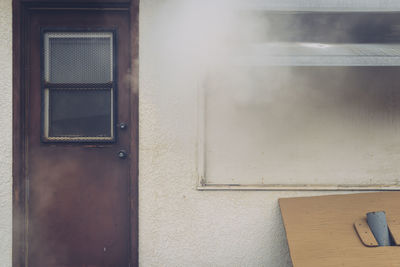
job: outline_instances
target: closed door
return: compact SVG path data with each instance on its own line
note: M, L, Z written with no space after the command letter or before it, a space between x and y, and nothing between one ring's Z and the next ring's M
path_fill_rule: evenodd
M131 233L130 220L130 144L131 132L136 125L129 125L131 118L129 74L130 62L129 39L129 15L123 12L76 10L62 11L35 11L30 17L27 38L28 57L27 68L28 84L26 102L26 182L27 188L26 257L27 265L33 267L62 266L74 267L129 266Z

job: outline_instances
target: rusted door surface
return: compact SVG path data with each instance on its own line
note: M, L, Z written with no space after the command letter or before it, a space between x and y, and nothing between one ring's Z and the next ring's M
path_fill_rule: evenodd
M30 17L27 39L28 59L27 65L28 83L26 107L27 179L27 233L26 256L27 266L37 267L58 266L97 266L128 266L130 250L130 226L129 181L130 165L129 156L131 127L130 123L129 54L129 14L116 11L61 10L35 11Z

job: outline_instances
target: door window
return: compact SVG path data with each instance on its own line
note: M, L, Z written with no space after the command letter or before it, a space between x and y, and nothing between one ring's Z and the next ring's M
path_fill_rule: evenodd
M60 142L80 141L87 142L114 141L114 96L116 85L114 79L113 38L113 32L55 32L45 31L42 36L44 45L43 54L43 104L42 110L43 122L43 140Z

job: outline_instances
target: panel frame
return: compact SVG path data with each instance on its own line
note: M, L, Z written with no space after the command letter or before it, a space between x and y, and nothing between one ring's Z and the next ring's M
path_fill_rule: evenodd
M207 127L207 83L198 83L197 90L197 147L196 151L197 157L196 168L197 172L196 187L197 191L350 191L400 191L400 184L373 184L369 185L353 184L271 184L267 183L263 184L257 184L213 183L208 182L207 177L206 153L207 139L206 133Z

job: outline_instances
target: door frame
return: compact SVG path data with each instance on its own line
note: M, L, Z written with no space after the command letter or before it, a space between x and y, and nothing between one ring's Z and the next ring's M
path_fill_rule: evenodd
M139 85L138 81L139 73L139 4L140 0L16 0L12 0L13 16L12 26L13 38L13 87L13 124L12 128L13 148L12 160L13 186L12 245L12 267L26 267L26 245L28 240L26 234L27 217L26 210L28 200L26 190L28 185L26 181L27 171L26 164L27 156L26 125L27 111L26 107L27 101L27 91L29 87L29 81L27 77L29 63L26 34L31 13L36 11L53 10L100 10L109 11L116 10L128 12L130 17L130 23L129 27L131 36L130 53L131 76L130 87L131 92L130 102L132 114L130 124L132 128L131 132L130 157L130 195L129 199L130 205L130 266L138 266L138 148L139 144L138 133L138 107Z

